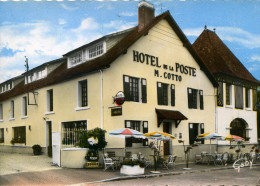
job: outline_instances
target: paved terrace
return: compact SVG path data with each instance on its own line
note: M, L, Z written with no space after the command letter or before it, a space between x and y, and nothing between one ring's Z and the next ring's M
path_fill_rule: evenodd
M128 176L120 175L119 169L114 171L110 169L105 171L102 169L73 169L63 168L57 167L52 165L51 159L45 155L37 156L26 154L6 153L0 152L0 185L26 185L45 184L52 185L56 184L63 185L78 185L92 183L96 183L106 181L111 181L121 179L131 179L143 177L149 177L169 175L189 174L195 172L201 172L216 171L226 169L233 169L232 165L223 166L225 165L216 165L218 166L203 164L195 164L191 162L189 166L192 170L184 170L185 164L179 163L181 164L176 163L175 167L168 170L159 168L160 174L153 174L149 172L153 170L153 167L145 169L145 175L135 176ZM259 164L254 164L254 166L258 166Z

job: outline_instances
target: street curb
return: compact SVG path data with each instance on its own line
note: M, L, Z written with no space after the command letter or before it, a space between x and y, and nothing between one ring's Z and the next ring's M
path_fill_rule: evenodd
M97 183L106 182L115 181L126 180L140 178L144 178L159 177L171 175L178 175L187 174L203 172L208 172L221 170L234 169L232 166L227 166L229 167L222 167L206 169L196 170L185 171L177 172L162 173L156 174L149 174L133 176L124 176L111 178L97 181L88 182L76 184L72 184L72 186L78 186L90 184ZM255 164L251 167L260 166L260 164ZM242 168L250 167L251 166L246 166Z

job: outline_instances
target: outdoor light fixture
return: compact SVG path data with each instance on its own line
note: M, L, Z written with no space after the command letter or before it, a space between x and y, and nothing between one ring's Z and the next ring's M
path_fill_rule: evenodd
M8 128L6 128L6 132L8 132Z
M28 126L28 127L31 132L31 125Z

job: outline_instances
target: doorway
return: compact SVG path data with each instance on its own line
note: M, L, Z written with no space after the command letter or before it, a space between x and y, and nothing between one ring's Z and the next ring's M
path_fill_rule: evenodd
M164 156L165 155L170 155L170 140L166 140L168 141L163 141ZM168 122L164 122L163 125L163 132L170 134L171 134L170 126L171 126L170 124L172 123Z
M51 121L47 121L46 124L46 130L47 128L46 133L46 139L47 153L49 157L52 157L52 123Z

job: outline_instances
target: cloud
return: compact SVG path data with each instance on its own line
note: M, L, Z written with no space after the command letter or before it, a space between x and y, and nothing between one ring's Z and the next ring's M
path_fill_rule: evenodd
M249 49L260 48L260 34L254 34L244 30L240 28L232 27L208 27L208 29L213 30L213 28L216 28L216 32L219 37L224 41L226 41L238 44ZM201 27L202 28L183 29L184 33L188 36L194 36L198 37L202 32L205 29Z
M59 19L58 22L60 25L63 25L67 23L66 20L62 19Z
M130 17L135 16L138 14L135 12L123 12L118 15L120 16L125 16Z
M136 26L137 23L135 22L125 22L121 20L113 20L115 21L111 21L108 23L104 24L104 28L108 28L106 29L112 28L116 30L114 31L119 31L123 30Z
M71 7L65 4L61 4L62 7L66 10L73 11L79 9L76 7Z
M255 55L251 57L250 60L252 62L256 62L260 64L260 56L259 55Z
M4 25L0 26L0 39L1 37L0 50L1 55L0 58L0 82L11 78L18 75L24 71L25 56L29 57L29 65L31 69L43 63L60 58L66 53L93 40L94 40L101 36L98 23L92 18L87 18L82 20L80 25L76 28L70 29L64 29L62 25L56 24L56 25L46 21L37 21L28 23L24 23ZM6 51L12 50L12 55L7 55Z

